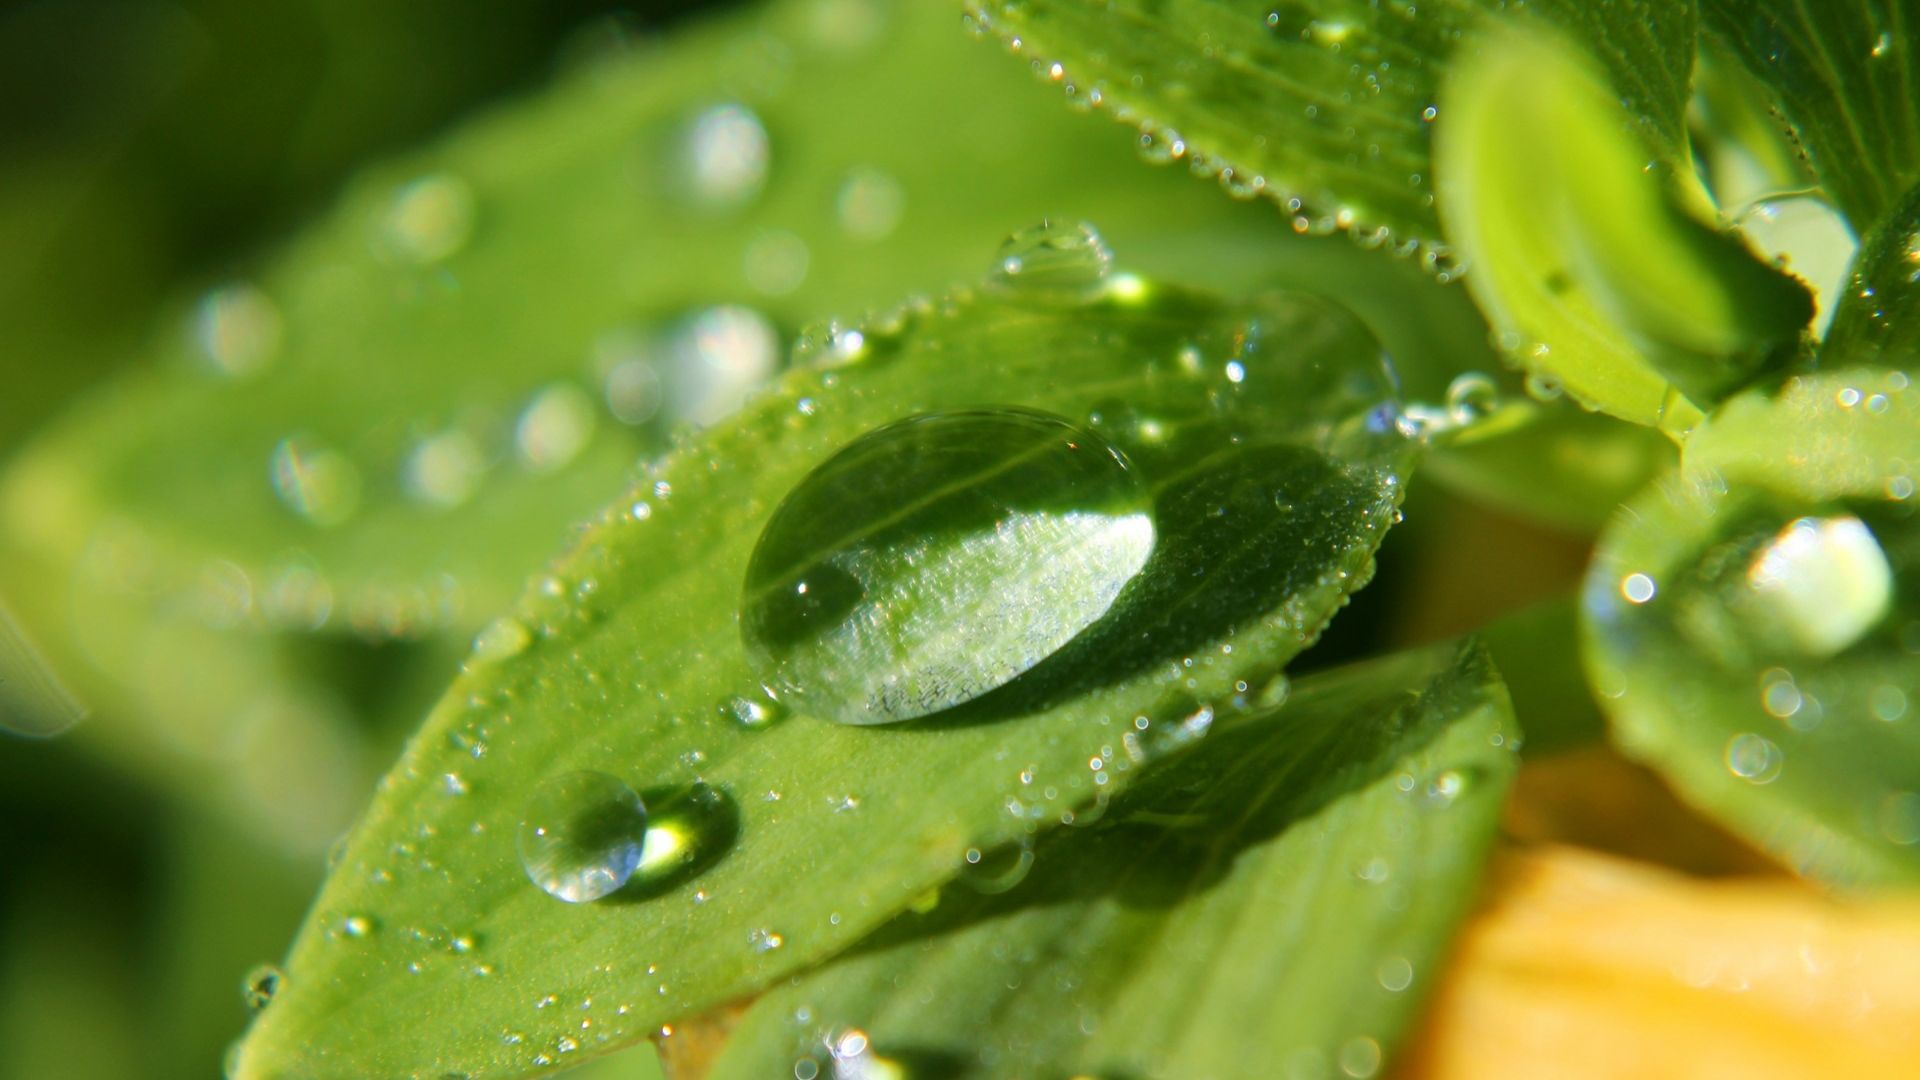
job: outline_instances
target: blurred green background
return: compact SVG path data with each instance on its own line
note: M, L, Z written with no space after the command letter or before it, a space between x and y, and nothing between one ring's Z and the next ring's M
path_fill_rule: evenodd
M696 0L509 0L483 5L435 0L283 0L269 5L236 0L47 0L0 4L0 419L0 461L79 392L140 357L168 303L233 274L323 212L359 165L429 139L490 104L543 86L571 67L642 44L705 5ZM246 1023L241 976L283 950L324 866L270 847L219 814L185 805L66 738L32 742L0 733L0 1076L27 1078L216 1076L225 1048ZM615 1075L649 1075L651 1051L644 1047L610 1070Z

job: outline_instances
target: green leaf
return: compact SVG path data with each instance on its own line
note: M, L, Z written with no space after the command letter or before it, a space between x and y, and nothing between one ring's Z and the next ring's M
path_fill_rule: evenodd
M1461 37L1504 4L1481 0L1410 4L1352 0L1230 3L1201 0L1025 0L1019 3L968 2L968 19L976 30L990 32L1030 62L1036 73L1064 87L1071 102L1095 106L1141 131L1142 153L1154 160L1180 160L1242 197L1266 196L1281 205L1301 232L1350 231L1370 243L1444 263L1448 253L1434 205L1431 128L1441 110L1440 91ZM1683 116L1694 53L1694 5L1672 0L1601 6L1579 0L1551 0L1529 6L1605 56L1612 84L1666 160L1677 160L1685 144Z
M1836 365L1869 363L1911 367L1920 350L1920 280L1920 186L1910 190L1863 241L1821 352L1822 363Z
M254 1026L240 1057L240 1077L446 1072L505 1076L638 1040L664 1022L740 996L844 949L964 866L966 851L1018 841L1118 790L1159 755L1189 742L1268 683L1370 573L1372 551L1393 519L1412 445L1396 434L1379 347L1351 317L1325 302L1286 293L1236 307L1126 274L1025 278L1032 247L1007 252L987 285L804 343L814 361L744 413L667 456L528 592L515 619L492 630L383 787L293 946L281 995ZM989 404L1044 410L1089 428L1126 454L1149 494L1157 537L1151 558L1100 620L1023 676L948 713L883 729L836 725L805 713L773 718L742 644L741 590L753 546L776 506L822 462L861 434L907 415ZM646 841L664 864L599 904L562 904L529 883L516 855L514 834L534 789L550 776L582 768L612 774L644 794L656 816ZM937 491L928 485L843 506L838 515L859 521ZM431 1026L408 1014L423 994L448 1005Z
M1458 437L1439 444L1423 466L1423 475L1447 488L1512 513L1585 534L1597 533L1622 503L1676 458L1674 443L1649 429L1579 409L1567 401L1535 402L1515 394L1476 427L1463 428Z
M1703 0L1703 23L1769 88L1825 190L1860 233L1876 226L1908 188L1920 181L1920 62L1920 27L1910 6L1899 0Z
M1791 376L1775 391L1754 390L1731 401L1689 441L1681 467L1636 499L1601 541L1584 593L1584 638L1588 669L1622 748L1663 773L1683 796L1799 870L1844 883L1920 880L1920 747L1913 722L1920 700L1920 533L1914 521L1915 469L1920 462L1920 397L1904 372L1866 367Z
M1034 852L1031 875L1009 892L984 896L957 882L930 911L902 915L846 956L758 1000L739 1021L708 1077L724 1080L807 1074L810 1060L821 1075L1104 1076L1171 1078L1242 1075L1252 1061L1265 1073L1373 1075L1435 983L1449 938L1476 893L1514 761L1515 732L1507 696L1482 649L1445 646L1303 678L1283 707L1243 718L1113 802L1091 827L1057 831Z
M1814 311L1806 288L1758 260L1735 235L1723 233L1689 212L1691 166L1668 145L1648 140L1598 69L1569 38L1517 23L1462 46L1477 62L1456 64L1444 89L1435 161L1441 212L1448 234L1472 268L1467 283L1511 354L1534 375L1554 380L1578 401L1631 421L1679 433L1769 361L1792 352Z
M784 359L788 332L819 317L971 277L1003 232L1059 212L1108 220L1139 265L1239 287L1268 275L1354 286L1410 367L1433 370L1477 351L1483 332L1467 301L1343 243L1300 241L1271 216L1139 169L1124 141L1060 113L926 4L817 5L796 0L685 29L667 46L574 72L540 95L478 119L434 146L358 177L334 210L250 277L165 314L142 367L98 393L12 462L0 483L0 592L52 670L95 715L74 737L168 787L208 801L288 849L314 856L347 824L396 728L368 737L386 716L413 727L422 698L383 703L388 682L445 679L448 655L509 604L528 572L662 444L670 422L723 407ZM697 135L709 139L706 176L740 200L726 205L688 190ZM749 167L764 132L765 176ZM60 698L36 695L48 717Z

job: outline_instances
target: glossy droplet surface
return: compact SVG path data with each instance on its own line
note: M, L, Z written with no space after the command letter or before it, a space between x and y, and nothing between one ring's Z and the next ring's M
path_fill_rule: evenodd
M1101 288L1114 257L1097 231L1090 224L1045 221L1007 237L997 255L990 279L996 286L1051 298L1090 298Z
M845 723L877 725L924 716L973 699L1029 670L1100 618L1147 561L1156 535L1145 494L1124 459L1100 437L1044 412L1006 409L923 414L869 432L820 465L791 492L767 524L750 562L743 598L743 631L749 656L763 682L799 710Z
M522 865L529 879L554 898L574 903L599 900L624 886L641 864L647 829L647 812L638 794L619 779L599 771L579 770L554 776L539 784L528 804L517 839Z

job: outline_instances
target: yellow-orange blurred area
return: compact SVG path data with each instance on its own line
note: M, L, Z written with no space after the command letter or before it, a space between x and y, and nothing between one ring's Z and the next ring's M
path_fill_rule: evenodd
M1453 961L1393 1074L1399 1080L1502 1080L1506 1078L1746 1080L1911 1076L1920 1071L1920 894L1839 898L1775 868L1678 805L1649 775L1600 749L1552 758L1526 767L1507 810L1507 834L1478 911L1456 942Z

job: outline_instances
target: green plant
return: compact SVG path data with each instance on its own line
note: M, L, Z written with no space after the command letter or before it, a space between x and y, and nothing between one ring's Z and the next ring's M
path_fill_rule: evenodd
M83 699L104 716L75 736L292 852L324 849L393 740L439 694L345 840L284 964L253 978L259 1014L229 1063L234 1076L514 1076L560 1067L651 1037L705 1076L1373 1076L1394 1058L1479 892L1519 754L1587 745L1607 735L1702 812L1802 874L1853 891L1920 878L1919 390L1911 388L1920 239L1919 22L1898 2L1471 2L1036 0L967 8L964 24L1121 129L1054 109L922 5L790 0L694 26L646 57L604 63L355 184L335 213L244 283L209 292L159 354L35 440L4 476L5 595L23 619L0 656L15 712L51 729ZM1419 521L1428 478L1447 494L1548 523L1593 551L1584 579L1533 590L1558 606L1515 612L1518 588L1420 627L1408 612L1439 592L1422 563L1468 541ZM1792 275L1764 229L1787 206L1815 224L1785 246L1809 268L1863 237L1844 284ZM1217 180L1231 198L1133 162L1134 152ZM1498 595L1505 567L1481 567L1471 582Z

